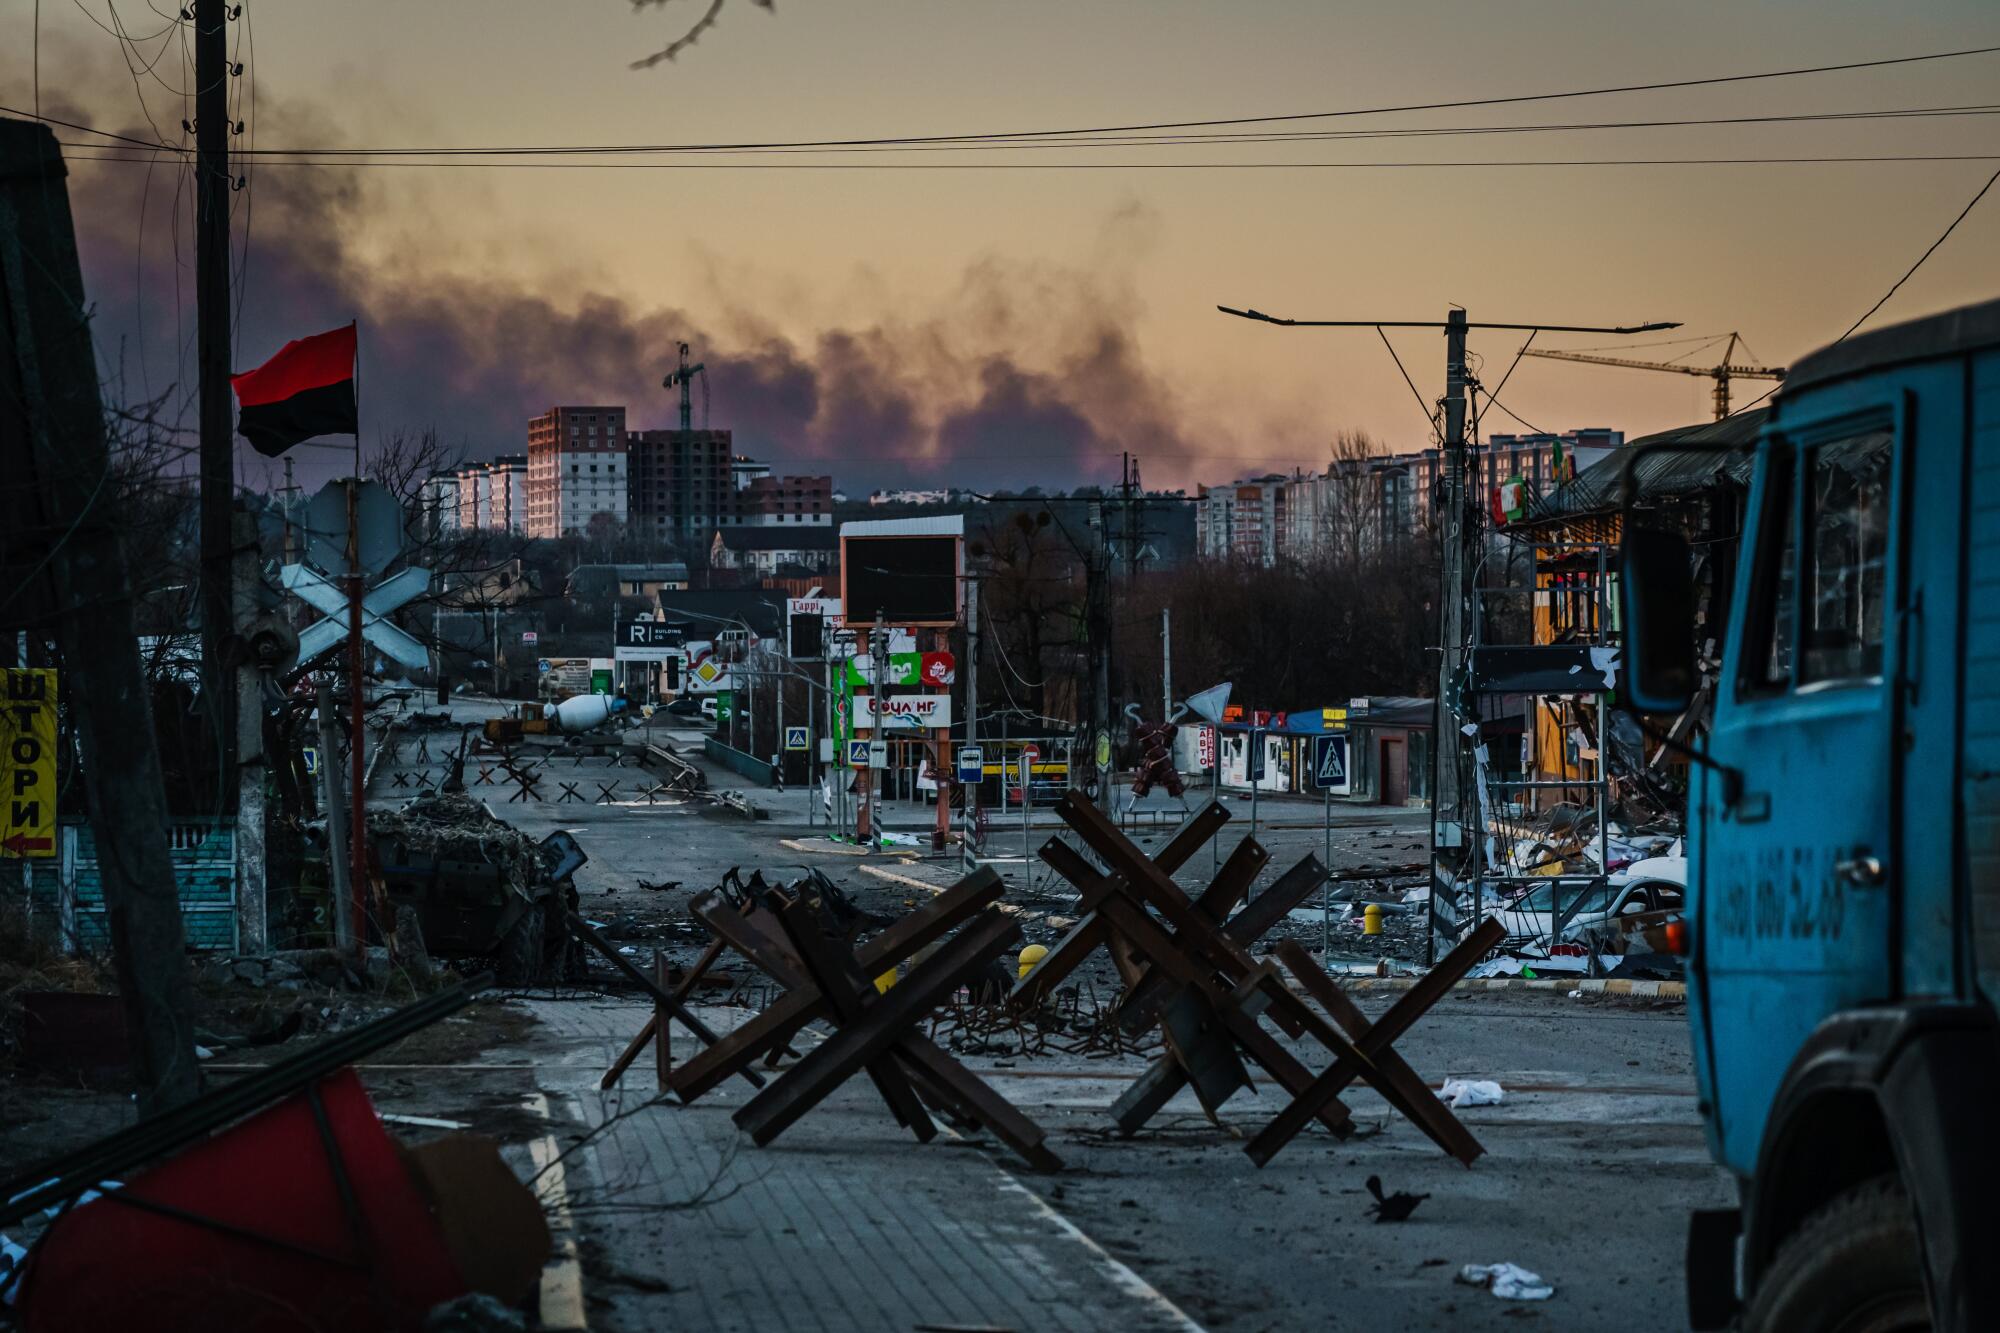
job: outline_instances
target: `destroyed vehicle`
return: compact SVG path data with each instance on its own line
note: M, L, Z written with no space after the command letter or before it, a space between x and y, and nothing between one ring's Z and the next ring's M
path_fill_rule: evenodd
M1564 939L1622 918L1661 913L1678 913L1683 907L1688 862L1682 857L1655 857L1635 862L1599 883L1579 887L1574 881L1549 880L1490 914L1503 925L1511 942L1539 940L1551 934L1556 911L1562 910Z
M571 876L586 858L571 836L560 831L539 844L494 815L483 802L461 794L425 794L397 810L369 812L369 831L391 918L404 904L415 908L426 947L435 956L491 958L499 983L512 986L583 979L584 947L569 929L568 914L578 900Z

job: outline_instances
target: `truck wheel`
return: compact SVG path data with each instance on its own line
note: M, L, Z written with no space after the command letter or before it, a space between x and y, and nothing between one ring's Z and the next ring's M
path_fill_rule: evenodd
M522 987L534 984L542 971L543 913L536 908L523 913L502 940L496 960L496 979L499 986Z
M1782 1245L1760 1283L1743 1326L1749 1333L1926 1333L1932 1327L1914 1218L1904 1189L1894 1176L1884 1176L1846 1191L1811 1215Z

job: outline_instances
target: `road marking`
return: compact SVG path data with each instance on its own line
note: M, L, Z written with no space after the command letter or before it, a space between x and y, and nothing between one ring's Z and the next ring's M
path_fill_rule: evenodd
M1003 1180L999 1188L1018 1192L1027 1199L1034 1210L1066 1236L1084 1246L1111 1283L1129 1296L1150 1307L1159 1316L1177 1325L1186 1333L1206 1333L1202 1326L1131 1269L1106 1251L1095 1241L1033 1191L1008 1175Z
M537 1173L537 1191L548 1217L552 1240L552 1254L542 1273L539 1310L541 1326L552 1333L576 1333L589 1329L584 1305L582 1276L570 1210L565 1167L560 1148L553 1135L544 1135L530 1142L529 1151ZM526 1099L527 1108L546 1122L550 1119L547 1097L538 1092Z

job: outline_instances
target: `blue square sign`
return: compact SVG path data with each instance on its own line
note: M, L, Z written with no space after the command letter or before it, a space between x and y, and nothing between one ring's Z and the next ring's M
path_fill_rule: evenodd
M850 740L847 747L848 755L848 766L858 768L865 768L869 766L869 742L865 740Z

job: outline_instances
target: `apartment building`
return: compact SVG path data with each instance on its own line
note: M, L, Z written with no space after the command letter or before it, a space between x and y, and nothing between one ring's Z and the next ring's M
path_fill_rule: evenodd
M602 519L622 525L629 519L630 483L627 468L629 450L624 407L604 405L556 406L530 420L524 491L526 517L523 529L529 537L550 538L587 531L593 522Z

